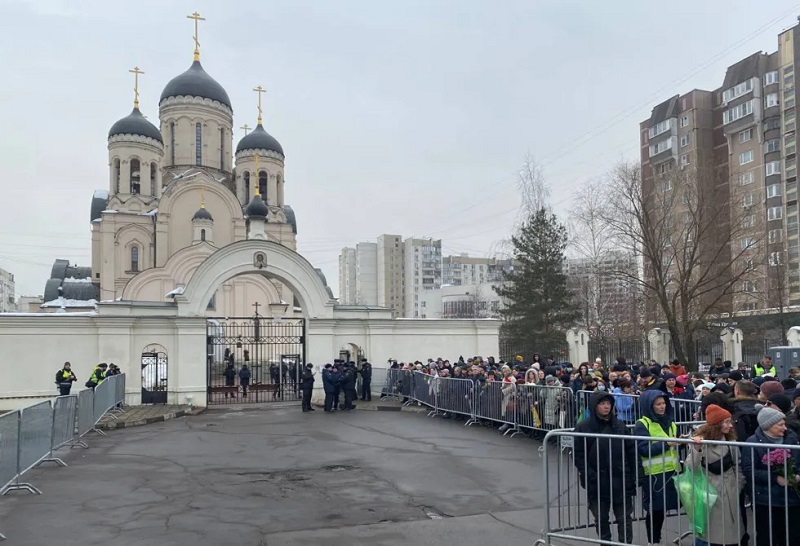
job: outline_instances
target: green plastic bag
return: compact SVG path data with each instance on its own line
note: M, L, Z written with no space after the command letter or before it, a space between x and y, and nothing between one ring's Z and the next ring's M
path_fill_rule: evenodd
M674 481L679 496L696 536L702 538L706 537L709 514L717 500L718 494L714 486L708 482L706 475L700 470L694 471L687 469L682 473L674 476Z

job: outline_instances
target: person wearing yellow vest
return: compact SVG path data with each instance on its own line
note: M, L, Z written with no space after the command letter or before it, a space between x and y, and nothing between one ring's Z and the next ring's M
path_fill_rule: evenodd
M102 363L95 367L88 380L87 379L86 387L93 389L103 381L106 377L107 363Z
M59 390L60 395L65 396L70 394L72 383L77 380L77 378L71 368L71 362L65 362L63 368L56 373L55 380Z
M769 375L773 377L777 377L776 367L772 364L772 360L770 356L764 356L761 362L756 364L753 369L756 377L760 377L765 375Z
M663 439L658 441L642 440L637 441L637 448L644 474L642 481L642 504L646 514L646 530L649 544L660 544L665 514L667 510L677 510L679 505L677 491L673 484L672 478L680 468L677 444L666 440L677 437L677 427L675 423L673 410L668 394L657 390L644 391L639 400L642 417L635 423L634 436Z

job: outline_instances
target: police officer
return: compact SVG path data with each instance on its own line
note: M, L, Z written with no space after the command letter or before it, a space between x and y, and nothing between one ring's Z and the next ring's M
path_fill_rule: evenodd
M105 379L108 366L106 363L102 363L95 367L89 379L87 380L86 387L93 389Z
M754 367L755 376L760 377L764 375L769 375L776 378L776 367L772 364L772 360L770 356L765 355L760 363L756 364Z
M65 362L63 368L56 372L55 381L59 389L60 395L65 396L70 394L72 383L77 380L75 375L71 368L70 362Z
M301 381L302 397L302 408L303 412L316 411L311 406L311 398L315 379L313 371L313 364L308 363L303 370Z
M331 375L331 379L333 387L333 410L336 411L338 410L340 400L339 399L341 391L343 376L341 365L340 361L335 360L333 370Z
M362 378L361 391L361 401L371 401L371 389L372 367L365 357L361 362L361 367L360 374Z
M357 397L356 386L356 372L354 363L352 362L346 364L344 370L342 378L342 389L344 392L344 410L348 411L354 409L353 400Z
M333 407L334 395L334 388L332 376L332 366L329 362L325 366L322 372L323 389L325 394L324 409L325 412L331 412Z

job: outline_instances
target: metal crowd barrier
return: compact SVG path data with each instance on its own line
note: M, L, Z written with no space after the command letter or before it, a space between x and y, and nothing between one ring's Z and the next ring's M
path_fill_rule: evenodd
M689 438L655 438L647 436L578 433L570 430L554 430L545 436L558 446L543 450L543 474L546 497L545 527L535 545L588 543L595 544L681 544L685 538L699 539L698 544L748 544L778 546L800 545L800 492L781 483L779 476L789 476L800 471L800 445L703 440L699 445ZM675 448L676 457L664 448Z

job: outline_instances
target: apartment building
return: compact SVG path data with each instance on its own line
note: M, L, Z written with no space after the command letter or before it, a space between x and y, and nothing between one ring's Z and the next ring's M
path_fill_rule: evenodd
M355 296L356 304L361 305L378 306L378 247L377 243L365 242L356 244L356 294Z
M8 312L12 312L16 310L15 285L14 275L6 270L0 269L0 313Z
M445 256L442 260L442 285L460 286L465 285L475 285L492 282L501 281L504 268L510 265L510 260L500 260L493 258L470 257L467 253L456 256Z
M378 305L392 309L394 317L405 317L405 303L404 256L405 247L403 243L402 236L393 234L382 234L377 239L377 291Z
M346 247L340 252L339 259L339 303L345 305L352 305L356 304L357 271L356 256L356 248Z
M411 318L421 318L422 313L419 298L421 292L440 288L442 284L442 267L441 240L436 240L429 238L407 238L404 243L405 316Z

